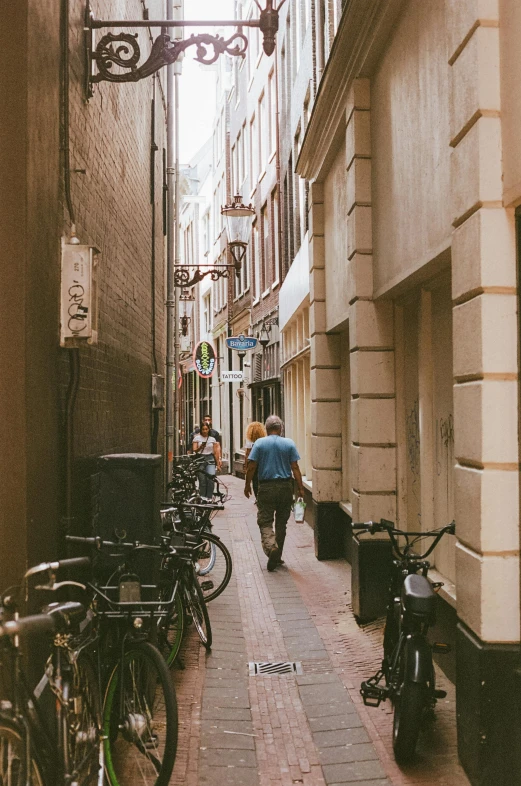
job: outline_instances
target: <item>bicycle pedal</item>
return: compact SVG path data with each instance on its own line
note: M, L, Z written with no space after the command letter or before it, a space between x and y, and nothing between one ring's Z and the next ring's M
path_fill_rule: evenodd
M206 581L205 581L200 584L202 591L206 591L210 590L214 588L214 583L210 580Z
M434 697L437 699L442 699L446 698L447 694L447 691L439 689L434 690Z
M388 695L388 689L384 687L379 687L368 682L362 682L360 690L365 706L378 707L381 702L386 700Z
M434 643L432 646L432 650L434 653L443 654L447 654L451 652L451 647L449 644L445 643L437 642L439 643Z

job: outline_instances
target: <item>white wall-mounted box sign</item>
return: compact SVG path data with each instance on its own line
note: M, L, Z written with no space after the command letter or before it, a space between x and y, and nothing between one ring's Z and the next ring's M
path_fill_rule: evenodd
M96 249L90 246L85 245L62 243L61 287L60 322L60 346L77 346L80 340L85 340L89 343L97 343L97 258Z
M239 382L243 381L244 376L242 371L221 371L221 382Z

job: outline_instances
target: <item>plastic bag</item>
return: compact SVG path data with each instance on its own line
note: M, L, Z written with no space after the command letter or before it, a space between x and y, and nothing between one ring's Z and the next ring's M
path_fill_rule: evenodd
M301 496L293 503L293 510L295 521L296 523L300 523L304 522L306 504Z

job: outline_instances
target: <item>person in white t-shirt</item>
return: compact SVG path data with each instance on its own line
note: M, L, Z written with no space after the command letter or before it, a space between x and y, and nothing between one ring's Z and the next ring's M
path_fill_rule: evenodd
M210 435L210 429L207 423L203 422L199 433L194 435L192 447L193 453L204 456L206 460L203 464L199 473L199 495L205 499L211 500L213 495L214 483L213 477L217 471L221 469L221 461L220 446L216 438Z

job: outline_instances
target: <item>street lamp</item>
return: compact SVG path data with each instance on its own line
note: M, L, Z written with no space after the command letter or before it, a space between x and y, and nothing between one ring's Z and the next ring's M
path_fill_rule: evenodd
M274 6L275 0L265 0L265 7L261 6L259 0L254 0L260 11L259 19L209 20L147 20L102 20L94 18L88 0L85 15L87 74L88 78L87 95L92 98L92 85L101 81L118 82L136 82L155 73L164 66L172 64L190 46L196 46L196 60L204 64L213 64L221 54L244 57L249 42L241 30L246 27L259 28L263 36L263 49L267 56L273 55L276 34L279 26L279 11L286 0L281 0ZM124 32L104 34L97 43L94 36L96 30L110 28L155 28L161 28L161 34L154 40L148 59L139 65L141 53L136 34ZM169 38L167 30L178 27L234 27L237 31L228 39L206 33L194 35L185 40ZM94 63L98 70L93 73Z
M242 203L242 198L239 194L233 197L233 202L221 208L221 213L224 217L225 221L228 244L234 263L236 274L240 276L242 261L246 253L251 230L252 223L255 212L251 204L247 206Z
M192 314L194 302L195 298L191 292L184 289L179 298L179 308L181 332L181 336L187 336Z
M255 214L254 208L250 205L243 204L241 195L235 195L231 204L222 207L221 212L225 219L228 244L234 260L234 264L202 264L197 266L182 264L174 266L174 283L175 287L189 288L201 281L205 277L209 275L214 282L223 277L229 277L229 271L233 268L238 276L240 274L242 261L245 255L251 230L252 221Z
M271 328L272 325L278 325L278 317L274 317L263 321L259 337L259 342L264 350L268 345L270 340Z

